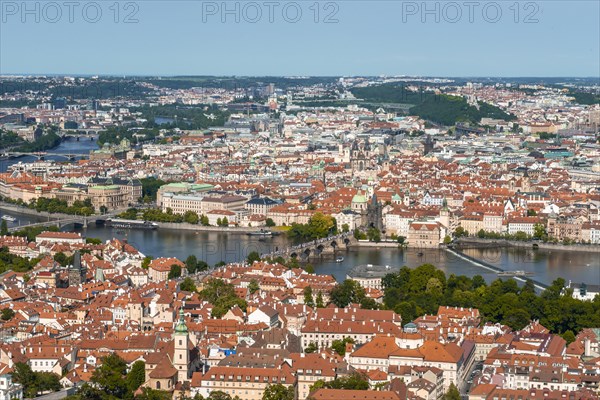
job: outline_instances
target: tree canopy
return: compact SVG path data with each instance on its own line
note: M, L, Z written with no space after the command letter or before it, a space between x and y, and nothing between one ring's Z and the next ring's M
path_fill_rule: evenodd
M269 385L264 391L262 398L262 400L294 400L295 391L294 390L294 386L291 385L287 387L281 384L276 384L272 385Z
M206 282L202 291L200 291L200 298L213 304L212 316L218 318L222 317L224 315L233 307L237 305L243 310L245 310L247 305L245 300L242 299L237 296L233 285L222 280L213 278Z
M497 279L487 285L481 276L477 275L473 277L451 275L447 278L442 271L429 264L425 264L413 269L404 266L397 272L386 275L382 280L384 291L384 306L400 314L405 322L424 314L435 314L440 305L473 308L478 308L484 321L505 324L516 330L522 329L533 319L538 320L552 332L560 334L570 331L575 333L586 327L600 326L600 295L593 301L584 301L573 298L571 290L565 289L565 280L560 278L555 280L550 287L538 295L532 282L528 281L520 287L514 279Z
M296 238L304 240L312 240L326 237L332 234L335 234L337 230L337 226L335 218L317 211L309 220L307 224L292 223L290 231L289 229L288 234L291 238Z

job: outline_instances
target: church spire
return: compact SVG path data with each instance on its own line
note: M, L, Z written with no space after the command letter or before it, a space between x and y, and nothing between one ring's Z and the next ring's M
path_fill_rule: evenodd
M188 330L187 326L185 322L184 315L183 307L181 307L179 313L179 320L176 325L175 328L175 334L186 335L188 334Z

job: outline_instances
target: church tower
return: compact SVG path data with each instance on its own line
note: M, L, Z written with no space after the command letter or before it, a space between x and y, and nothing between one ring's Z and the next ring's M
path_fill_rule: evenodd
M406 189L404 193L403 199L403 203L405 206L409 206L411 202L410 196L410 192L409 189Z
M173 365L177 371L177 382L183 382L188 380L189 372L189 353L188 346L189 334L184 317L183 307L181 307L179 313L179 319L175 326L173 336L174 344Z
M447 229L449 229L450 219L450 212L448 208L446 197L444 197L441 210L440 211L439 218L439 222Z
M350 153L350 161L353 173L360 172L364 171L367 167L367 156L365 153L364 148L359 147L359 143L358 140L355 140L352 145Z

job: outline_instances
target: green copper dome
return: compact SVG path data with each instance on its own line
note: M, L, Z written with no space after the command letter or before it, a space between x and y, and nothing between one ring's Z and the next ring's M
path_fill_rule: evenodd
M366 203L367 201L365 196L363 195L362 195L361 191L358 191L356 195L353 197L352 202L353 203Z
M176 326L175 327L175 334L187 335L188 333L188 329L185 322L183 308L180 308L179 315L179 320Z

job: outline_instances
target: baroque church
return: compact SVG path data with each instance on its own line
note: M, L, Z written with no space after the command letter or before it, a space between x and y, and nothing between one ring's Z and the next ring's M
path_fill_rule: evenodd
M185 390L189 384L192 373L198 370L200 363L200 359L198 350L193 344L190 339L188 328L186 324L182 307L179 311L179 318L175 325L171 340L164 343L164 347L159 351L154 353L150 353L144 356L146 367L146 383L143 385L152 389L171 391L175 390L180 391Z
M383 204L378 199L376 194L372 194L370 201L368 201L366 196L359 190L352 200L351 206L351 210L361 215L361 226L367 228L375 228L382 232L383 229L383 218L382 214L383 208Z

